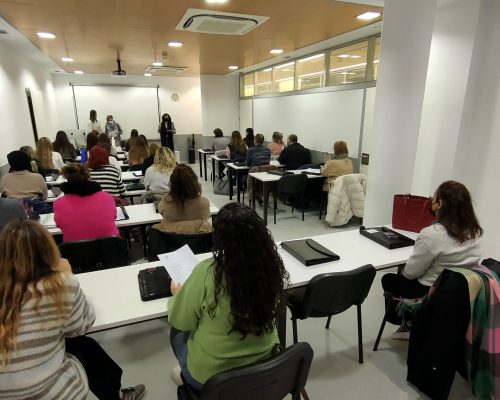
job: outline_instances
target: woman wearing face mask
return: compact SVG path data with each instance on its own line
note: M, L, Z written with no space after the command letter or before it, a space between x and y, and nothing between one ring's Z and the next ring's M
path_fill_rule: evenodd
M483 231L474 212L470 193L464 185L455 181L446 181L438 187L432 199L430 211L437 218L432 225L421 230L416 240L412 255L407 262L401 275L389 273L383 276L382 283L384 290L396 296L404 298L418 298L427 294L430 288L444 269L453 267L466 268L471 268L479 263L481 257L479 245L479 239ZM402 339L406 338L411 326L405 321L393 336L394 339ZM394 314L388 319L394 321Z
M115 121L114 120L112 115L108 115L107 118L107 122L105 126L105 134L107 134L111 141L112 140L116 140L119 144L121 140L121 135L123 132L121 126Z
M175 126L169 114L165 113L162 117L161 123L159 124L158 131L160 134L162 147L166 147L170 148L170 150L174 151L174 145L173 136L176 132Z

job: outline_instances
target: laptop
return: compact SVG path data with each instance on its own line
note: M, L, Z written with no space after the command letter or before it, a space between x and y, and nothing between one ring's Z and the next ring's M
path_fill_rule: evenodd
M140 294L142 301L148 301L161 298L168 297L172 295L170 291L171 278L163 265L158 267L150 268L139 271L138 278Z

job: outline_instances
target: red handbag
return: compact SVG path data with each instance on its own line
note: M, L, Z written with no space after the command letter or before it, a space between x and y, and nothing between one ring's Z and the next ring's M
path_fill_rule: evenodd
M429 208L433 199L424 197L407 194L399 194L394 195L392 221L392 226L397 229L405 230L419 233L424 228L430 225L435 218L429 211Z

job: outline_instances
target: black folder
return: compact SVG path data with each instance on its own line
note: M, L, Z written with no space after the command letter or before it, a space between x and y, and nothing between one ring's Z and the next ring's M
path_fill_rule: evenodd
M359 230L361 235L362 235L389 249L394 249L411 246L415 244L414 240L403 235L395 231L385 227L366 228L362 225Z
M336 261L340 259L338 255L332 252L312 239L303 239L299 240L288 241L282 242L281 246L289 253L300 261L306 266L310 266L333 261Z
M160 266L158 267L150 268L139 271L138 278L141 298L143 301L147 301L171 296L170 287L171 279L164 266Z

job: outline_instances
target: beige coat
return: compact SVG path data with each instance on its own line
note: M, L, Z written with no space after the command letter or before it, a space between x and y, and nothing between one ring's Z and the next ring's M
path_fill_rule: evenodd
M169 194L165 194L158 208L164 220L152 227L163 232L183 234L190 234L212 232L212 227L208 220L211 217L209 200L201 196L194 199L187 199L184 205L184 208L180 207L174 202Z
M325 182L323 187L323 191L329 192L329 184L334 181L337 177L349 174L353 174L353 168L352 161L348 158L343 158L339 159L332 159L326 162L320 169L321 175L326 176Z

